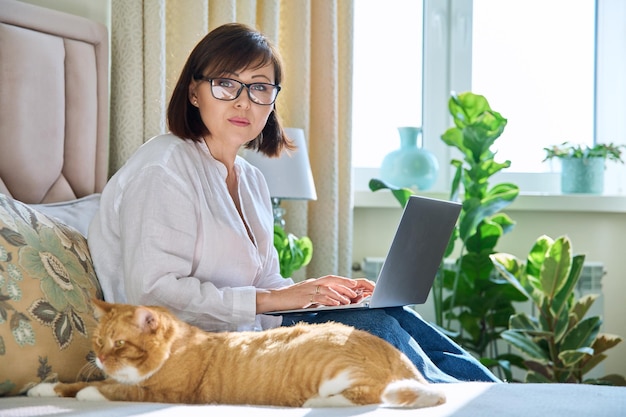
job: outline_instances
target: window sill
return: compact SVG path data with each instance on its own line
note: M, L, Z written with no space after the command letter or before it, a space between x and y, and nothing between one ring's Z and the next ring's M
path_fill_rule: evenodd
M521 193L517 198L505 211L547 211L580 212L626 213L626 195L573 195L529 193ZM384 190L373 192L368 190L354 191L354 208L400 208L399 204L390 191ZM440 192L426 192L419 194L428 197L448 200L450 195Z

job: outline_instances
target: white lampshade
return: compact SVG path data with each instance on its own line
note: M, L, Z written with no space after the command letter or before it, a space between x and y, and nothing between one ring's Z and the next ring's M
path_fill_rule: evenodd
M242 152L242 156L250 163L260 169L267 181L271 197L278 199L288 199L317 200L316 192L308 155L307 146L303 130L296 128L284 128L285 133L293 142L296 147L294 151L283 150L279 158L270 158L259 152L246 149Z

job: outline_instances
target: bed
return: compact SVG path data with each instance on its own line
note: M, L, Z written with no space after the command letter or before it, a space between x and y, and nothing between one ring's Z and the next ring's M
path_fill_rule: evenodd
M87 226L99 204L99 195L108 177L108 35L105 26L87 19L14 0L0 0L0 416L71 415L166 416L225 415L229 413L264 416L358 416L406 415L407 411L376 406L320 409L219 405L188 405L118 402L81 402L74 399L25 397L24 390L41 380L72 380L99 376L85 373L86 364L90 359L90 334L96 322L89 305L90 297L102 297L86 244ZM626 416L626 388L559 384L468 383L441 385L448 399L446 404L409 413L422 416L601 416Z

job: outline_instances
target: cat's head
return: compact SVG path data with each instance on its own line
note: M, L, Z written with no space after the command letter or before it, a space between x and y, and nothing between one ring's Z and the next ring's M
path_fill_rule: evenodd
M169 313L163 308L110 303L93 299L95 317L99 320L93 336L93 348L96 355L96 364L110 377L121 383L132 384L137 383L148 378L160 368L169 356L174 329L172 327Z

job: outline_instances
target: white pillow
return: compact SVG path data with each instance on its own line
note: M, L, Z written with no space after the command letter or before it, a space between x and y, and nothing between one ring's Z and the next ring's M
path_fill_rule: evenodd
M86 238L89 225L99 206L101 194L93 194L74 200L56 203L40 204L29 204L29 206L46 215L54 218L78 230Z

